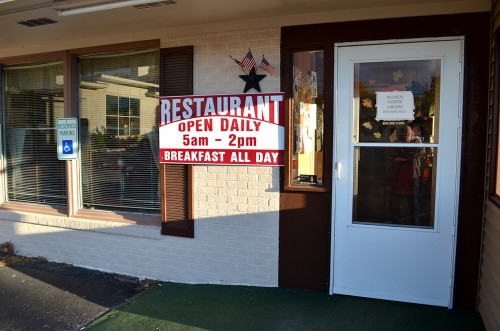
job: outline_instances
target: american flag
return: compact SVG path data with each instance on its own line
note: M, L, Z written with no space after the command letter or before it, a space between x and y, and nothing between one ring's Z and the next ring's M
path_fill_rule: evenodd
M244 64L243 66L242 62L238 61L238 60L233 58L230 56L232 60L242 68L244 68Z
M250 48L246 55L241 62L240 66L243 68L247 68L249 70L253 69L255 67L256 63L250 50Z
M268 61L263 56L259 65L259 68L261 68L265 70L271 74L272 75L274 75L275 69L272 65L270 65Z

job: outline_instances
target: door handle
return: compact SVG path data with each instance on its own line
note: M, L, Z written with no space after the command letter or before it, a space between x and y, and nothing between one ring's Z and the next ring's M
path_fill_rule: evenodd
M341 162L336 162L335 164L336 176L336 180L340 180L341 178L341 174L342 166Z

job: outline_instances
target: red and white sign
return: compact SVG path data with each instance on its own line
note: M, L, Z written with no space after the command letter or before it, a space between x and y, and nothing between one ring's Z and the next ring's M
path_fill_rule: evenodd
M160 97L160 120L159 137L160 163L201 164L234 165L259 165L280 166L284 164L283 156L284 150L284 93L261 93L253 94L190 96Z

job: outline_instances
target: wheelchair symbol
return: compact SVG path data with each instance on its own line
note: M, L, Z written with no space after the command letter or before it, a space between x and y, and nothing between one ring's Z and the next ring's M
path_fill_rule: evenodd
M64 140L62 141L63 149L63 154L73 154L73 141L71 140Z

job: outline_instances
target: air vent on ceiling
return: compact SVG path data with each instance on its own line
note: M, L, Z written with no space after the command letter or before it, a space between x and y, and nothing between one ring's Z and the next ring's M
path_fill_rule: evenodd
M161 1L138 5L133 6L137 9L144 9L158 7L167 5L171 5L176 4L176 2L172 0L167 0L169 1Z
M32 20L20 21L16 23L29 27L32 27L44 25L53 24L58 22L48 18L39 18L37 19L30 19Z

